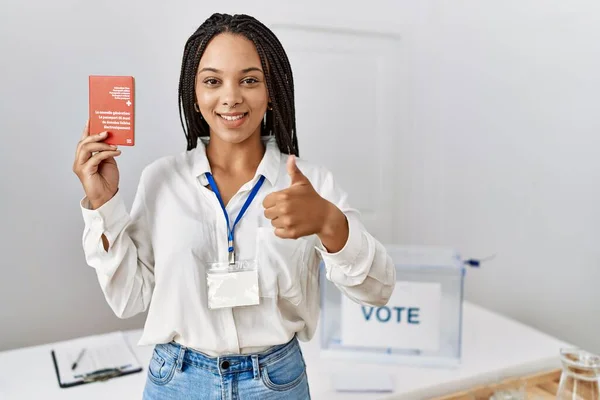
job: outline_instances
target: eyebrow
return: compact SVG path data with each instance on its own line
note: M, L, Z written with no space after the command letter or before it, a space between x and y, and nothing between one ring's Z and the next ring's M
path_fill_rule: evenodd
M203 72L208 71L216 73L222 73L224 72L220 70L215 68L209 67L205 67L198 71L198 73L202 73ZM252 71L257 71L263 73L262 69L261 69L257 67L250 67L242 70L240 71L245 74Z

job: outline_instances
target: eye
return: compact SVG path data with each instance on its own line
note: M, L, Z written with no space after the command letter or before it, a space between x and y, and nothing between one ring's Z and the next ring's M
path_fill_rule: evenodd
M218 84L219 83L217 79L213 78L208 78L204 80L203 83L208 86L214 86Z
M253 85L259 82L256 78L248 77L243 79L242 82L247 85Z

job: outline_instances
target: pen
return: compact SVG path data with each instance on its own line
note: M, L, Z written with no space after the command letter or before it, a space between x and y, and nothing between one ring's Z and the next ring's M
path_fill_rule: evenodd
M74 370L77 366L81 359L85 351L85 347L84 349L83 347L79 354L76 360L75 361L72 365L72 370Z
M74 378L82 378L85 380L93 381L94 380L100 378L99 381L106 377L110 378L119 375L124 372L125 369L131 367L131 363L123 366L115 368L107 368L94 371L84 374L80 374L74 375Z

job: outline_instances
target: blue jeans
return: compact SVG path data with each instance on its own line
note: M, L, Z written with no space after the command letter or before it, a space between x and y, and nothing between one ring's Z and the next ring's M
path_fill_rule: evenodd
M143 400L193 400L197 399L210 400L251 400L255 399L266 400L286 399L291 400L305 400L310 398L305 362L298 342L295 338L286 344L276 346L262 353L247 355L236 355L217 357L210 357L200 352L186 348L174 342L156 345L149 365L146 384L143 396Z

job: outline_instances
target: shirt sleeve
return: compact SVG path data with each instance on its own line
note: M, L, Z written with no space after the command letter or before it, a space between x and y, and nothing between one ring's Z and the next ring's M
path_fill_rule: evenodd
M80 205L85 223L82 242L87 264L95 269L99 283L107 301L114 313L120 318L128 318L146 310L150 302L154 286L154 261L144 196L144 189L141 181L129 214L127 211L124 202L119 192L110 200L96 210L90 210L88 199L84 198ZM102 238L103 233L107 239L109 244L108 250L104 249Z
M376 306L383 306L387 303L395 287L396 276L394 263L383 245L370 234L363 225L358 210L351 208L348 203L347 194L335 184L332 175L329 171L325 171L320 190L320 195L337 206L347 218L349 229L349 235L345 245L338 253L329 253L318 238L316 248L325 264L327 278L332 282L349 298L361 304Z

